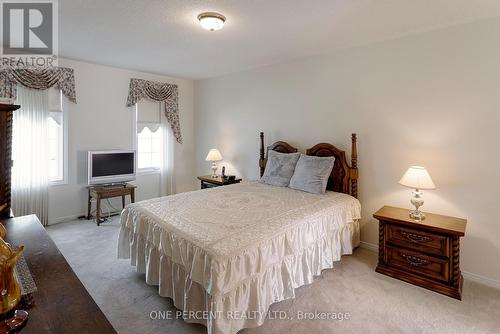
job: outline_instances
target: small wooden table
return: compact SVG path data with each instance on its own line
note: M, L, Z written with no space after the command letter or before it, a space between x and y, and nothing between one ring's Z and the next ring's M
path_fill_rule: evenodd
M94 198L96 199L96 222L99 227L101 220L101 200L104 199L118 197L122 197L122 208L126 207L125 206L125 196L129 195L131 199L131 203L135 203L135 190L136 186L128 183L121 185L101 186L88 186L88 198L87 219L91 219L91 199Z
M463 280L460 269L460 237L464 237L467 221L463 219L429 213L425 213L426 217L423 221L415 221L409 217L409 210L388 206L384 206L373 215L379 222L379 248L377 272L399 279L454 298L461 300Z
M6 241L15 246L24 245L25 249L23 253L28 267L37 287L37 291L33 293L34 306L28 310L29 318L25 328L21 330L21 334L66 333L116 333L113 327L82 284L35 215L30 215L0 220L5 226L7 233Z
M210 175L205 175L207 176L200 176L196 177L201 181L201 189L211 188L214 187L221 186L238 183L242 181L242 179L240 178L234 178L236 179L230 181L226 179L222 178L223 177L219 175L215 178Z

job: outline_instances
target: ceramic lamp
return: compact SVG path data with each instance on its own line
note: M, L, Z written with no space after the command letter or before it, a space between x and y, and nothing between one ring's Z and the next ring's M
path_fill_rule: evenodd
M410 202L415 206L415 210L410 211L410 218L417 220L421 220L425 219L425 215L418 209L425 203L422 197L422 192L419 190L426 189L435 189L435 186L429 174L425 168L420 166L411 166L406 172L400 180L399 183L404 186L415 189L413 192L413 196Z
M216 172L217 168L216 161L219 161L223 159L223 158L220 152L216 149L211 149L208 153L206 159L206 161L212 161L212 177L215 178L217 177Z

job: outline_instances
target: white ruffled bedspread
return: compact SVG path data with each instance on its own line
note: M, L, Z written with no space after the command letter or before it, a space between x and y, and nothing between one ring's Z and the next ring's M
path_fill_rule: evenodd
M129 259L138 272L146 274L146 282L151 285L158 285L160 296L172 298L175 306L182 311L185 321L201 323L207 326L208 333L232 334L243 328L257 327L263 323L269 307L272 303L295 297L295 288L313 282L313 277L319 275L323 269L331 268L345 254L351 254L353 249L359 245L359 223L361 207L358 200L349 195L331 192L321 195L312 194L283 187L275 187L256 182L239 184L185 193L149 200L128 205L122 213L118 249L118 258Z

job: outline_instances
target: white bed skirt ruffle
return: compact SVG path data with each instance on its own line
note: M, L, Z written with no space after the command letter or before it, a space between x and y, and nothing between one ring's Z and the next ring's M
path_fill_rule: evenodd
M200 323L206 326L209 334L233 334L244 328L250 328L262 325L271 304L295 297L295 288L312 283L315 276L320 275L322 270L330 268L345 254L352 254L352 250L359 245L359 228L358 217L341 217L351 222L344 224L335 224L321 220L299 225L283 234L263 243L257 248L248 250L225 261L216 260L214 254L208 254L199 247L167 231L145 213L128 206L122 214L122 223L119 237L118 258L131 260L131 264L136 267L137 272L146 274L146 284L159 286L159 296L172 298L175 307L182 311L182 318L188 322Z

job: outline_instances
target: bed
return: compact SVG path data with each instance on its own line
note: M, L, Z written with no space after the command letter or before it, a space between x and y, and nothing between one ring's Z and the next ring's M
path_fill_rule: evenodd
M347 164L345 152L323 142L307 150L306 155L335 156L335 164L328 183L326 194L313 194L284 187L277 187L254 181L173 195L131 204L122 211L118 250L118 258L129 259L139 273L145 273L146 283L158 286L160 296L171 298L179 313L175 315L189 321L206 325L208 333L235 333L244 328L256 327L264 323L270 304L295 297L295 289L313 282L314 276L320 275L322 270L330 268L345 254L350 254L359 244L360 203L357 199L357 166L356 135L352 135L351 167ZM266 148L284 153L298 152L286 142L277 142ZM266 163L263 133L261 133L260 170L262 176Z

